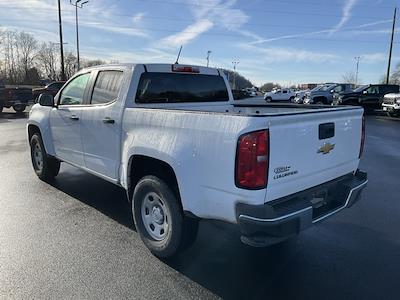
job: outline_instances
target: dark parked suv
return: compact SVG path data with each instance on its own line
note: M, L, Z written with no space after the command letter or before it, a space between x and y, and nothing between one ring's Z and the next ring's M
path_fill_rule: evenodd
M41 93L51 94L54 97L65 83L65 81L56 81L58 82L53 82L44 87L40 88L37 88L32 90L33 98L35 101L36 103Z
M387 94L392 93L399 93L399 85L373 84L369 85L362 86L358 88L351 92L347 92L339 94L334 96L333 103L335 105L356 105L363 106L367 110L380 109L382 104L383 97Z

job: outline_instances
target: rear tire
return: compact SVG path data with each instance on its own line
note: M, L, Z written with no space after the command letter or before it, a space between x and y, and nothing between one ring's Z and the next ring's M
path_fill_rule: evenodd
M13 108L17 113L21 113L26 109L26 105L14 105Z
M47 154L41 138L40 134L34 133L31 138L30 142L31 152L31 158L33 167L36 174L40 179L44 181L48 181L54 179L58 175L60 168L60 162L55 158L48 155Z
M398 113L388 112L387 111L387 116L389 117L396 118L394 117L399 117L399 114Z
M142 240L148 249L156 256L160 258L168 258L191 245L196 239L198 228L198 220L185 218L179 201L173 190L163 181L155 176L144 176L137 184L134 191L132 201L132 210L135 226Z

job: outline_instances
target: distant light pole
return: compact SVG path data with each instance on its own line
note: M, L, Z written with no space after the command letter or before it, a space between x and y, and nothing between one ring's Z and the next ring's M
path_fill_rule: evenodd
M209 50L207 52L207 59L206 57L207 61L207 67L209 67L209 60L210 54L213 52Z
M395 6L394 12L392 28L390 46L389 50L388 65L386 79L386 84L389 84L390 80L390 75L391 61L392 55L393 41L395 32L396 16L397 9Z
M233 86L233 90L237 89L236 88L236 65L240 64L239 63L239 61L234 61L232 62L234 71Z
M65 80L66 79L65 77L64 58L63 43L62 28L61 9L61 5L60 0L58 0L58 9L59 27L60 44L61 68L61 80Z
M362 57L358 56L354 58L356 61L356 74L355 83L355 87L357 87L358 80L359 64L361 58Z
M88 0L81 3L79 3L83 0L75 0L75 2L72 1L74 0L70 0L70 4L74 6L75 6L76 20L76 37L77 55L77 68L79 71L80 67L80 62L79 43L79 37L78 20L78 8L83 8L83 6L89 2Z

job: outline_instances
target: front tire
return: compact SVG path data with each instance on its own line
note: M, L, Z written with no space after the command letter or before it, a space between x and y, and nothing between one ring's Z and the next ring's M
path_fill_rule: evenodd
M36 174L41 180L48 181L53 179L58 175L60 168L60 162L55 158L48 155L47 154L42 141L40 134L34 133L31 138L30 142L31 152L31 158L33 167Z
M394 117L399 117L400 115L399 113L387 112L386 113L388 117L389 117L396 118Z
M272 100L272 98L270 97L266 97L265 100L267 102L271 102Z
M26 105L18 104L19 105L14 105L13 108L17 113L21 113L26 109Z
M162 258L168 258L173 256L180 250L182 250L194 242L197 235L198 223L196 220L190 220L185 218L179 201L177 197L167 184L156 176L146 176L141 179L136 186L133 194L132 205L132 211L136 228L142 240L148 249L156 256Z

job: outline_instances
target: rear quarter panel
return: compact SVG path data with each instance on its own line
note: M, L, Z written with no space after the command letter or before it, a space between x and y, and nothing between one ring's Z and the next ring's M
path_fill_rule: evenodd
M126 108L123 121L122 185L127 187L128 159L133 155L144 155L161 160L169 164L173 169L177 178L183 208L201 218L220 219L235 223L235 206L236 202L255 204L263 204L265 197L265 190L250 191L237 188L234 181L236 148L238 136L244 132L266 128L267 123L265 118L246 117L219 113L190 112L186 111L138 108Z

